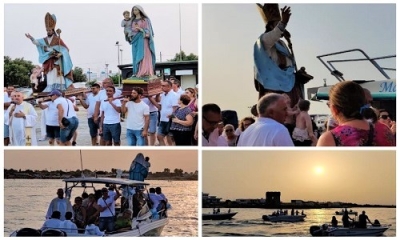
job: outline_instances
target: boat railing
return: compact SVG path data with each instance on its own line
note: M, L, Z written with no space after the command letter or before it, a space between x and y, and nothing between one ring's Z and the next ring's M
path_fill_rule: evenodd
M359 49L351 49L349 50L348 50L326 54L318 56L317 57L322 63L330 72L332 75L338 79L338 81L345 81L345 78L343 77L343 73L341 72L333 66L333 63L350 62L369 61L386 79L390 79L390 78L386 71L396 71L396 68L392 68L382 67L377 63L377 60L387 59L394 58L397 56L395 55L389 55L378 57L372 58L367 55L363 50ZM364 58L342 59L325 61L321 58L348 53L350 53L351 52L360 52L364 57Z

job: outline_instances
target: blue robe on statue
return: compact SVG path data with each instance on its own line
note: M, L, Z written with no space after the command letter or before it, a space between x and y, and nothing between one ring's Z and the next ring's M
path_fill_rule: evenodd
M145 159L144 155L141 153L139 153L132 162L129 172L129 179L131 180L144 181L148 174L150 163L146 162Z

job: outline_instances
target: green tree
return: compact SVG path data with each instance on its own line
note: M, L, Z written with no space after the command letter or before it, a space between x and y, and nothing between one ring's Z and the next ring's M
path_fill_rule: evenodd
M31 71L34 67L34 66L31 61L24 60L23 58L18 58L14 59L14 60L7 56L4 56L4 86L11 85L26 86L30 86L30 75Z
M116 84L118 87L120 80L120 74L114 74L116 75L109 76L112 80L115 86Z
M86 76L83 72L83 69L79 67L75 67L73 71L73 76L74 82L85 82L87 81L87 77Z
M198 56L192 53L191 53L188 55L186 55L184 51L179 52L181 53L176 53L174 58L167 60L168 61L185 61L198 60ZM182 56L182 60L181 58Z

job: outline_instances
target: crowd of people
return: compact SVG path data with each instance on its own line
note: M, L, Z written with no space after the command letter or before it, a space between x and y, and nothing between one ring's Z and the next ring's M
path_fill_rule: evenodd
M121 146L121 121L126 122L126 145L131 146L153 146L157 145L184 146L197 145L197 141L194 137L198 111L197 104L198 88L192 88L182 89L180 81L173 76L161 82L162 93L154 96L148 97L143 96L143 89L139 87L134 87L130 96L123 97L121 91L114 86L111 79L107 78L100 83L92 84L90 92L73 97L64 96L62 92L55 89L48 93L48 100L38 99L37 106L42 110L40 123L37 109L29 102L24 100L24 95L12 86L6 88L4 94L4 146L38 146L38 140L48 139L49 145L70 146L78 145L78 126L85 123L78 120L77 111L87 111L87 128L90 135L91 146ZM36 129L40 127L42 133L37 136ZM78 108L77 103L84 108Z
M112 185L108 186L89 194L83 191L82 196L75 197L73 206L69 199L61 188L57 190L57 197L50 202L46 216L46 220L41 229L42 232L48 229L57 229L67 233L78 233L101 236L110 233L132 230L132 219L136 218L143 207L147 204L152 212L152 218L156 219L158 218L167 217L167 208L168 200L162 192L160 187L149 189L150 193L144 193L144 189L139 187L135 189L131 188L127 191L117 189ZM116 208L118 198L121 199L119 207ZM129 195L133 195L131 204L129 202ZM132 209L128 206L132 204Z
M395 146L396 124L386 109L377 109L373 107L374 102L370 92L353 81L345 81L336 84L330 89L328 106L331 114L325 125L325 131L320 133L316 124L309 115L310 101L301 99L292 108L290 99L286 94L266 93L251 110L253 116L244 118L238 123L239 127L235 129L233 124L226 124L226 119L222 119L221 108L216 104L203 104L203 146Z

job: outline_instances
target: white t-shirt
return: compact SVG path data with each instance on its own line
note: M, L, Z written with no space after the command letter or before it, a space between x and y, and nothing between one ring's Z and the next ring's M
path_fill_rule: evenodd
M85 102L88 106L87 111L87 118L92 118L94 114L95 110L96 102L99 101L100 101L100 94L94 95L93 93L89 93L86 98Z
M126 103L127 113L127 129L134 130L142 130L145 124L145 120L144 116L147 115L148 117L149 113L149 106L141 100L139 103L132 102L134 101L130 101Z
M155 105L151 102L150 101L147 97L143 97L145 98L140 99L149 106L149 112L158 112L158 110L156 106L153 106ZM156 99L156 96L152 96L153 99Z
M169 121L169 118L167 116L172 114L173 112L173 107L178 106L178 100L180 96L176 96L178 95L171 89L166 96L165 92L161 94L161 100L160 102L161 106L160 117L160 121L167 122Z
M185 94L185 92L181 87L175 92L178 96L178 100L179 98L182 94Z
M293 142L290 136L288 129L283 125L273 119L269 118L259 117L254 124L250 125L241 135L237 146L294 146Z
M57 107L60 103L64 110L63 118L64 117L69 118L77 116L75 110L74 111L74 106L71 100L67 99L63 97L58 97L58 98L54 100L54 105L55 103Z
M75 223L74 223L70 220L64 220L60 225L61 230L67 233L78 233L78 229Z
M64 222L59 219L49 219L45 221L41 229L42 230L44 230L54 228L60 228L60 225Z
M153 209L156 209L157 207L163 199L162 198L162 197L154 193L149 193L149 197L150 199L153 203Z
M104 112L104 119L103 124L113 124L120 123L120 115L108 101L104 102L105 101L101 101L100 110L102 112ZM118 107L121 107L121 101L118 99L112 101L113 104Z
M98 94L99 98L97 101L101 102L105 102L103 101L108 99L106 92L106 89L101 89L103 90L100 90ZM119 89L115 89L115 93L113 95L114 98L117 98L121 96L122 94L122 93ZM99 117L101 117L101 111L100 109Z
M99 198L97 202L98 205L102 207L106 207L106 208L103 212L100 212L100 217L110 217L115 216L115 203L114 198L113 198L109 196L105 201L103 198L104 197ZM111 203L112 204L108 207L107 207L106 206Z
M46 117L45 121L46 125L51 126L59 126L58 115L58 111L57 106L54 102L50 101L48 102L43 102L42 105L47 105L45 119ZM42 111L44 111L43 109Z

